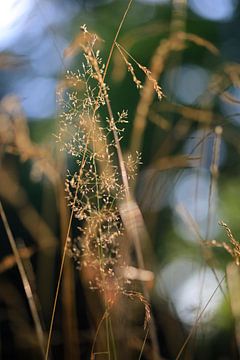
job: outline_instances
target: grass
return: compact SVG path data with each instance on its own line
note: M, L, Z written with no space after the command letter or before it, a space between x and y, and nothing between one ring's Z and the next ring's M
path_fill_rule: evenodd
M237 285L239 261L239 244L226 222L219 223L227 232L228 242L211 238L212 229L216 224L215 215L220 169L221 147L227 133L231 143L232 134L225 115L213 107L218 98L236 104L237 100L227 90L239 78L239 66L224 65L222 75L214 69L206 91L194 105L178 104L165 95L160 85L163 74L174 64L173 54L181 64L182 53L189 45L206 49L213 58L219 57L219 52L213 43L185 30L186 7L183 3L179 13L173 13L169 37L160 41L147 67L135 56L129 40L125 42L121 32L130 10L134 13L133 2L129 0L111 45L105 64L98 49L104 45L99 36L89 32L85 24L64 53L65 57L73 57L81 51L84 61L77 71L68 70L58 86L60 109L59 131L57 136L58 147L52 151L50 147L34 143L30 136L26 120L17 99L12 97L1 102L0 115L3 124L0 128L3 162L0 175L7 187L0 184L0 194L4 201L0 206L4 238L8 239L12 254L0 261L0 272L4 274L16 265L21 279L30 319L22 323L23 328L30 324L34 330L32 337L19 340L19 348L31 348L36 358L48 359L61 357L72 359L165 359L199 358L200 340L204 326L203 318L218 292L222 292L222 299L231 309L236 349L239 345L238 328ZM196 253L202 269L210 268L217 283L207 300L200 300L193 323L185 324L177 305L166 292L167 305L163 305L163 298L154 288L154 282L158 285L160 268L156 259L157 247L164 237L171 242L169 258L174 257L174 243L180 241L186 254ZM145 213L139 204L138 193L148 205L156 200L156 184L166 196L173 194L186 175L186 168L195 173L193 211L183 202L176 205L172 212L181 222L188 236L198 240L190 245L179 234L174 239L173 220L169 240L166 224L161 223L156 212ZM110 65L112 59L114 75L120 72L122 78L127 71L139 92L139 101L134 115L128 153L124 154L122 143L126 136L124 131L129 122L127 110L112 110L122 106L117 98L111 99ZM47 187L53 188L54 206L45 198L45 211L41 215L20 179L13 175L7 159L16 159L29 165L32 181L48 181L45 191L48 197ZM6 204L10 204L33 240L33 244L20 247L5 208ZM201 177L206 147L210 158L208 169L209 183L205 196L201 192ZM201 130L201 135L187 154L181 154L182 146L191 135L193 130ZM202 196L207 200L205 232L198 216ZM60 243L59 271L55 274L56 282L51 278L57 243ZM145 147L151 147L150 165L144 162ZM141 177L149 166L151 173L141 189ZM228 255L229 266L217 254L216 248ZM36 252L39 263L33 268L30 258ZM146 144L150 123L153 128L151 141ZM13 320L11 337L19 339ZM58 348L59 331L62 332L62 348ZM155 141L159 132L164 140L161 144ZM226 275L219 277L218 270L226 268ZM45 280L51 298L46 300ZM202 294L205 284L203 274L200 286ZM11 309L11 303L5 300L7 308ZM227 278L229 295L224 285ZM237 358L237 349L230 352ZM182 256L177 244L177 256ZM210 331L209 342L215 333ZM54 210L56 215L46 216ZM209 138L213 139L209 149ZM157 245L152 244L155 236ZM49 326L44 325L43 317ZM166 180L161 178L166 173Z

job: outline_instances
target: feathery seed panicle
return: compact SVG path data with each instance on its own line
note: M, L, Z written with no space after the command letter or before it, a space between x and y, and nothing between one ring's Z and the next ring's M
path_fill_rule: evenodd
M159 100L161 100L163 96L163 94L162 90L157 81L153 76L151 72L147 67L142 65L134 58L128 53L126 49L118 43L116 42L115 44L118 50L127 66L128 71L131 73L133 80L137 87L139 89L143 88L143 86L141 82L137 77L135 73L134 69L131 63L128 61L126 56L128 56L146 76L148 80L152 83L154 91L155 91L157 95Z
M124 235L124 228L118 207L118 202L124 199L126 195L125 188L122 182L119 167L116 160L116 145L113 132L117 133L119 142L123 136L124 126L127 122L128 112L124 110L117 113L116 120L110 117L102 118L99 111L105 104L108 96L109 88L103 79L105 66L100 56L100 52L95 50L96 35L89 33L84 24L80 38L71 45L72 49L66 51L66 56L76 52L76 47L83 50L84 62L81 69L76 72L68 71L66 77L70 85L68 91L59 91L59 102L63 110L60 116L60 128L58 139L71 158L75 159L75 163L79 170L74 172L68 171L65 184L68 203L71 208L78 223L78 236L73 239L69 237L67 242L68 252L76 263L77 267L87 269L90 287L101 291L110 303L118 293L134 298L137 293L126 294L124 290L129 281L123 274L122 270L126 265L120 250L120 241ZM138 152L135 157L129 155L124 164L129 179L135 177L141 157ZM150 317L150 309L143 297L140 293L139 298L146 308L146 322Z

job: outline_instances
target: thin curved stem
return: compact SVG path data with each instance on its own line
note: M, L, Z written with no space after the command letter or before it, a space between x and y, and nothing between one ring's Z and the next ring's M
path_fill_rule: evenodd
M79 188L80 182L78 181L74 198L73 206L70 217L69 222L66 238L63 253L61 263L58 279L56 291L55 293L53 309L51 319L50 326L47 343L46 351L45 356L45 360L48 360L49 353L52 335L54 321L55 317L56 309L61 282L64 266L66 256L67 248L67 241L69 237L72 222L74 209L73 211L73 209L77 199L77 196ZM103 76L103 80L105 79L109 65L112 55L114 47L122 27L125 19L130 8L131 4L133 0L130 0L122 18L113 41L106 64L105 70ZM83 154L83 159L79 173L79 176L81 171L83 167L84 160L85 158ZM97 95L100 95L102 90L102 85L99 90L99 94ZM95 113L97 109L97 105L94 110L94 114ZM87 143L85 147L85 153L87 148L87 147Z
M17 247L11 230L4 210L0 200L0 216L2 220L11 248L15 257L17 266L19 271L22 282L29 306L32 317L34 324L40 349L44 358L44 335L39 315L37 310L37 306L35 302L34 297L28 277L24 267Z
M220 287L225 278L225 274L223 277L216 288L215 289L210 297L199 315L196 320L194 325L189 333L189 334L186 339L181 348L176 358L176 360L179 360L188 343L192 336L197 326L205 311L211 301L215 295L217 291Z

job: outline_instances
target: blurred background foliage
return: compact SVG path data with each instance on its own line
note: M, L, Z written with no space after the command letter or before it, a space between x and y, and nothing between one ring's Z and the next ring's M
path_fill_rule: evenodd
M127 108L129 117L122 145L126 153L137 150L142 151L142 161L136 183L131 185L144 217L151 241L142 245L146 267L154 273L154 282L149 282L153 315L155 319L162 358L175 359L189 334L190 338L180 358L185 359L239 359L239 315L234 306L240 293L229 294L228 288L238 279L231 267L235 259L222 247L213 247L212 240L232 246L224 228L218 225L219 220L226 222L238 241L239 235L239 207L240 93L239 0L135 0L125 22L118 41L139 63L148 67L157 75L164 94L162 102L152 96L144 121L138 127L139 102L145 89L138 92L116 48L107 75L114 113ZM9 0L0 2L0 196L8 221L31 281L46 332L49 327L68 213L64 198L64 181L67 168L71 168L71 159L66 159L56 143L55 136L58 132L58 113L62 111L56 104L56 90L64 85L65 70L81 68L82 59L81 52L72 58L64 57L64 51L77 38L82 24L87 24L88 30L97 33L103 59L107 58L118 24L127 5L127 1L59 0ZM99 299L91 292L70 259L68 258L55 322L52 343L52 359L88 359L95 331L103 310ZM41 359L27 302L4 227L1 222L0 280L0 359ZM115 332L121 334L128 321L132 324L126 337L119 340L119 348L125 344L119 358L137 359L144 335L142 310L137 307L132 314L116 309L125 317L122 325L116 320ZM152 359L147 342L142 358ZM138 76L144 84L144 74L136 70Z

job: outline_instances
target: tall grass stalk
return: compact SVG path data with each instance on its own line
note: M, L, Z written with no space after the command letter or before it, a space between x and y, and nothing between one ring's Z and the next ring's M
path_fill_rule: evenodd
M20 276L23 284L24 289L34 324L37 338L38 339L39 347L43 357L44 357L45 350L44 352L45 347L44 334L42 327L40 318L38 312L37 307L28 277L24 267L17 247L11 230L3 207L0 200L0 216L2 220L11 248L15 257Z
M67 250L67 242L69 238L71 226L73 218L74 213L74 209L72 208L69 221L63 252L60 268L58 279L57 286L55 294L53 307L50 325L47 343L46 351L45 356L45 360L48 360L51 340L56 309L57 303L63 271ZM105 79L110 62L116 41L123 25L125 19L129 10L133 0L130 0L120 22L114 39L110 50L102 80L103 80L103 85ZM86 144L81 166L79 170L79 178L81 178L82 169L85 164L85 159L87 148L87 142ZM80 185L78 181L74 199L74 203L76 202L78 191ZM100 85L98 97L103 90ZM97 110L97 107L95 107L94 114Z

